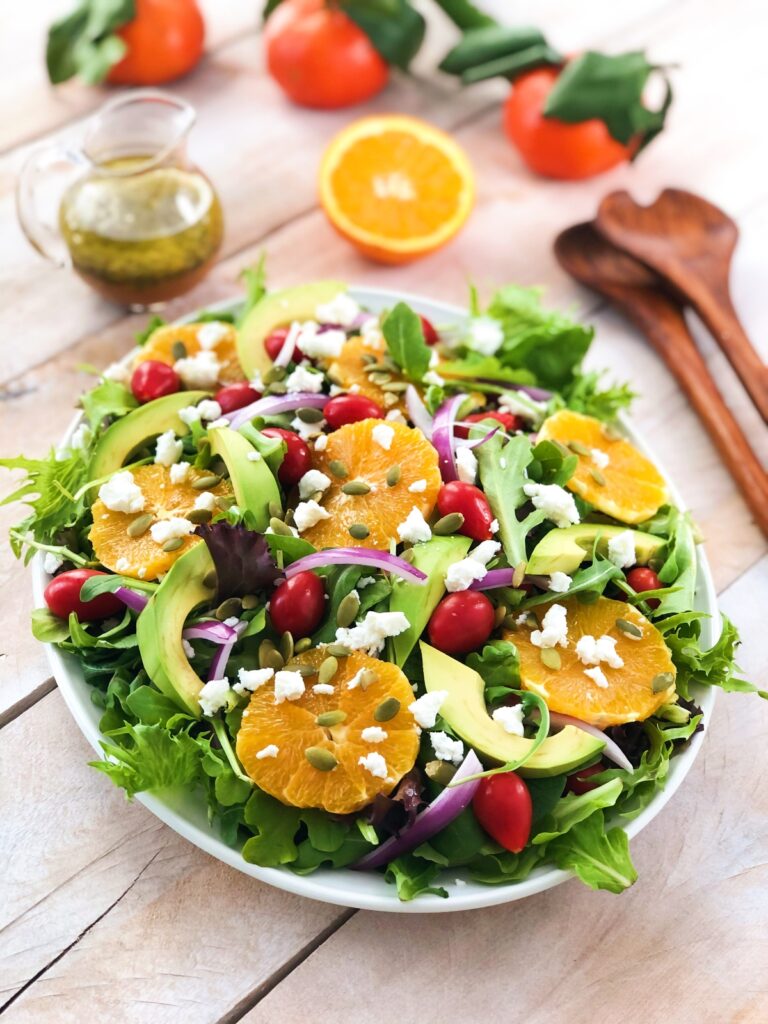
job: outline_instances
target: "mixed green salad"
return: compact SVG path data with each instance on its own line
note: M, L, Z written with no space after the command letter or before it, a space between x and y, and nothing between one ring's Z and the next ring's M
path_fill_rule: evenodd
M361 308L342 283L327 281L270 293L261 267L246 276L248 297L233 313L211 312L184 326L152 321L128 360L110 367L81 398L82 420L66 444L44 459L6 458L0 465L26 474L10 500L24 501L30 512L10 534L15 553L27 560L38 552L50 581L31 625L37 638L75 656L101 715L104 757L92 765L132 795L180 787L201 794L217 832L250 863L308 873L322 867L382 872L403 901L427 893L442 897L469 879L491 885L519 883L541 864L570 870L591 888L620 892L636 879L623 826L664 787L671 760L705 724L695 698L698 685L754 693L735 666L738 631L725 617L714 647L701 645L703 614L695 609L698 537L689 517L674 506L657 468L625 438L615 419L633 394L582 368L593 329L542 307L538 291L508 285L483 308L475 292L462 324L432 323L401 301L380 315Z

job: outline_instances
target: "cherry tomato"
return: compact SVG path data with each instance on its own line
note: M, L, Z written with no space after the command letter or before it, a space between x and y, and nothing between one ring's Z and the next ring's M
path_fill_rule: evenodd
M468 653L483 644L491 634L494 624L494 608L490 601L483 593L466 590L448 595L438 604L429 620L427 629L431 644L439 650L451 655Z
M215 395L215 399L221 407L222 413L226 414L247 406L261 397L260 393L245 382L236 382L220 389Z
M121 600L112 593L104 593L84 603L80 598L80 591L86 580L94 576L108 575L96 570L80 568L61 573L48 584L44 592L44 599L49 609L55 616L65 619L74 611L80 621L98 621L122 613L125 607Z
M627 582L635 592L640 593L663 588L664 585L654 570L647 567L635 567L626 573ZM649 607L656 608L660 603L659 598L650 598L647 602Z
M380 92L388 82L389 70L387 64L374 47L366 34L340 9L321 0L285 0L269 17L264 33L267 65L270 74L291 100L299 105L323 109L335 109L363 102Z
M522 428L523 424L522 418L514 414L498 410L488 410L490 411L474 413L463 417L464 422L474 423L479 422L485 419L492 419L499 423L506 432L511 433ZM469 437L470 428L466 426L457 426L455 430L456 436L465 439Z
M492 536L490 527L494 517L485 494L477 486L461 481L452 481L443 485L438 493L437 507L441 517L451 513L461 513L464 517L464 522L459 532L478 541L489 540Z
M290 328L286 326L277 328L267 336L264 342L264 347L267 354L273 362L281 350L289 332ZM297 362L307 358L298 346L294 346L293 361Z
M553 178L571 180L586 178L602 173L630 158L634 150L633 144L623 145L612 138L605 123L597 118L573 124L542 116L546 100L560 73L556 68L541 68L519 76L504 105L504 129L525 162L536 173Z
M173 367L156 360L147 360L140 363L133 372L131 379L131 390L138 401L143 404L161 397L178 392L181 387L181 379Z
M427 318L422 315L418 315L421 322L425 342L429 346L434 346L439 340L439 336L437 331L431 322Z
M286 453L278 471L278 478L283 487L288 488L295 485L308 470L312 468L312 459L310 451L306 443L295 432L277 427L267 427L262 430L263 434L270 437L279 437L286 443Z
M113 84L134 85L153 85L167 82L185 75L198 63L203 51L205 28L204 21L196 0L136 0L136 16L116 32L128 47L125 56L108 71L107 80Z
M503 847L511 852L518 853L524 849L530 836L532 819L532 803L529 791L523 780L512 771L486 777L481 780L473 798L473 810L482 828Z
M580 769L568 776L566 783L566 791L578 795L582 795L598 787L598 784L589 781L592 777L605 771L605 765L600 762L588 767Z
M325 608L325 591L322 579L310 571L303 571L282 583L275 589L269 604L269 614L274 629L280 634L290 632L296 639L308 636L316 630L323 616Z
M330 427L335 430L343 425L353 423L370 418L383 419L385 415L384 411L380 405L366 396L354 394L344 394L330 399L324 408L323 414Z

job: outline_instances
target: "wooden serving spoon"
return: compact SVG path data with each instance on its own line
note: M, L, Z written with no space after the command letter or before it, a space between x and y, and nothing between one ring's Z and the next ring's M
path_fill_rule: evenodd
M680 189L665 189L653 204L641 206L625 191L611 193L600 204L596 221L598 231L616 246L645 263L671 284L693 307L708 327L738 375L764 421L768 421L768 369L751 343L738 318L730 295L729 278L732 257L738 237L738 226L726 213L699 196Z
M647 337L674 376L704 425L764 535L768 537L768 476L720 394L686 324L682 307L677 300L663 291L663 283L654 272L610 243L589 222L576 225L562 232L555 241L555 254L561 266L579 282L604 296L626 314Z

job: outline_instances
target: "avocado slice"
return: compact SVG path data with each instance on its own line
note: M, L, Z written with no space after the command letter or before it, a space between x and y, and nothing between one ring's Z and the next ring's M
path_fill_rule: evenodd
M215 594L215 587L206 586L204 579L215 567L205 542L199 542L177 559L137 619L137 633L139 649L144 666L149 676L165 695L176 702L186 712L196 717L200 715L198 696L205 682L193 670L183 650L182 633L187 616L199 605L212 600Z
M627 527L593 523L580 523L572 526L551 530L535 547L527 564L526 573L533 575L547 575L557 571L571 574L586 559L590 559L596 542L598 554L606 556L610 539L626 531ZM667 544L666 539L633 529L638 564L645 565Z
M272 362L264 347L264 341L274 329L296 321L316 320L316 306L332 301L340 292L347 292L347 287L344 283L333 281L322 281L269 293L248 313L238 332L237 348L239 360L246 375L252 378L257 372L263 374L271 368Z
M465 557L472 539L459 535L435 536L428 541L412 546L411 564L426 574L428 578L424 585L398 580L394 583L390 601L390 611L403 612L411 624L409 629L392 639L393 658L398 666L402 666L419 639L431 615L444 593L444 580L448 567L455 562Z
M448 694L439 713L457 734L483 756L498 763L517 761L524 757L533 740L507 733L501 725L490 717L485 704L483 680L477 672L421 641L421 650L426 691L446 690ZM605 745L602 741L575 727L569 725L543 741L531 757L518 771L523 776L542 777L568 773L597 755Z
M152 438L170 429L179 437L188 433L190 428L177 416L180 410L190 405L195 405L209 394L203 391L181 391L146 403L115 422L103 433L93 453L90 468L91 479L96 480L110 475L118 470L126 463L133 452Z
M245 514L246 525L253 530L263 532L269 524L270 517L269 508L270 504L282 505L280 492L276 480L263 457L259 457L257 461L250 460L248 456L256 450L243 435L227 427L209 429L207 436L213 453L223 460L229 472L237 504Z

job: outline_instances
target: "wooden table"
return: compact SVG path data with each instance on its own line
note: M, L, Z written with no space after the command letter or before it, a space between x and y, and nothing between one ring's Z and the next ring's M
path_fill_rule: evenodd
M768 1021L768 789L764 780L768 708L755 697L721 697L699 760L670 807L632 844L641 879L622 897L587 892L576 881L520 903L472 913L407 918L352 911L294 897L260 884L197 851L85 765L92 753L71 720L27 625L32 600L26 573L4 545L0 551L0 674L2 877L0 884L0 996L9 1024L104 1020L142 1024L327 1020L372 1024L396 1018L404 1024L474 1021L572 1024L615 1017L625 1024ZM635 420L660 453L703 529L724 609L742 628L744 673L766 686L765 647L768 574L767 547L674 382L633 330L560 273L550 251L556 230L591 214L603 193L623 186L648 199L664 184L688 186L719 202L741 221L743 235L734 270L734 296L753 338L766 352L765 238L768 227L768 183L758 149L768 85L763 4L755 0L653 0L619 5L608 0L517 2L513 17L541 24L556 44L571 52L590 45L615 50L649 47L656 60L674 62L677 96L668 131L636 165L583 184L555 184L528 176L499 130L500 82L462 93L430 71L453 33L435 14L415 80L399 76L370 109L411 111L452 130L471 155L478 176L478 207L459 240L439 254L410 268L382 270L365 262L332 233L316 203L314 181L319 154L330 136L357 113L315 114L287 106L263 71L253 3L207 0L210 51L196 74L174 87L200 111L192 150L219 188L229 219L222 258L206 282L169 311L175 315L237 292L237 272L266 250L270 282L283 285L328 275L462 300L470 278L486 291L499 282L544 283L550 302L578 306L599 328L590 361L638 387ZM77 368L85 362L103 366L127 350L142 321L101 301L71 275L48 266L26 245L15 222L14 177L30 145L72 130L109 94L73 83L52 91L44 82L41 60L44 27L70 0L37 0L6 16L0 39L0 418L3 453L42 454L62 433L86 379ZM765 457L768 439L718 350L698 332L712 371ZM14 507L0 509L4 528L20 516Z

